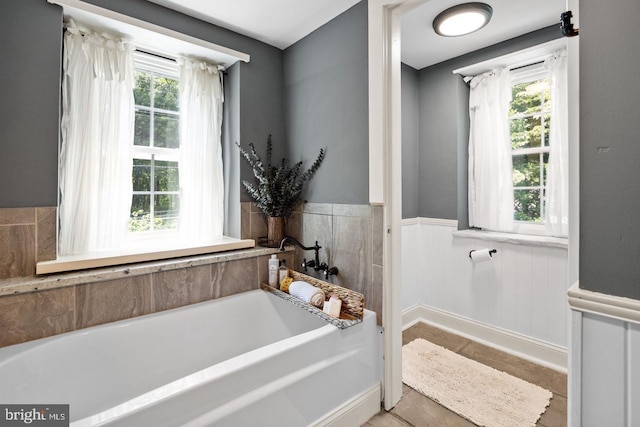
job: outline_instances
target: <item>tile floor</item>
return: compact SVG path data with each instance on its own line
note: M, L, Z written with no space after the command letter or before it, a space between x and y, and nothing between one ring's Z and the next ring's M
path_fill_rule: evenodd
M549 407L536 424L540 427L562 427L567 425L567 375L558 372L464 338L422 323L418 323L403 332L403 345L419 337L444 347L459 354L548 389L554 394ZM382 411L365 423L363 427L473 427L474 424L443 407L416 391L403 384L403 396L397 405L389 412Z

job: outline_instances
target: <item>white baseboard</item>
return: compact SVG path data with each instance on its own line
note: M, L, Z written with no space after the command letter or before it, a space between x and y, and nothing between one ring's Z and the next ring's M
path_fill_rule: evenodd
M562 347L476 321L468 318L423 305L417 304L403 311L403 330L420 321L440 328L447 331L495 348L561 372L567 373L567 349Z
M325 416L310 425L320 427L350 427L362 425L381 410L381 385L379 383L347 402L335 411Z

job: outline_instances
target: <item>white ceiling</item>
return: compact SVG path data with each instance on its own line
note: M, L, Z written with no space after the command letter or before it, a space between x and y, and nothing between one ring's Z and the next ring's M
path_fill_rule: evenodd
M413 67L419 69L553 24L559 24L560 13L565 10L565 0L483 0L493 7L493 17L490 23L479 31L467 36L449 38L437 36L432 28L432 21L438 13L447 8L468 0L424 0L426 2L402 17L402 60ZM359 2L359 0L147 0L246 35L281 49L285 49Z
M148 0L166 7L251 37L281 49L285 49L342 13L361 0Z
M560 25L560 14L565 11L565 0L483 0L493 8L493 15L489 24L480 30L467 36L453 37L443 37L436 34L432 27L433 19L442 11L456 4L466 2L466 0L428 0L423 4L402 17L402 32L401 36L402 54L402 61L416 69L420 69L512 38L529 32L555 24Z

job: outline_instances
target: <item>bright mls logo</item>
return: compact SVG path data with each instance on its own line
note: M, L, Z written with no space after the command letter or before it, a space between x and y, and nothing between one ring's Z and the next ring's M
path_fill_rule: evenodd
M19 426L60 427L69 427L69 405L63 405L59 404L53 405L30 405L0 405L0 427Z

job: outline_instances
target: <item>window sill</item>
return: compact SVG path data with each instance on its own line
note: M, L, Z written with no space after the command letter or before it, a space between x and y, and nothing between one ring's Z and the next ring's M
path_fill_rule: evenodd
M506 233L498 232L475 230L460 230L452 232L455 238L470 238L503 243L542 247L552 247L566 249L568 248L568 239L558 237L531 235Z
M55 260L36 263L36 275L82 270L133 263L206 254L241 249L254 248L256 243L252 240L243 240L227 237L221 237L220 239L196 245L185 246L175 246L157 247L153 250L130 249L121 251L92 253L74 256L60 256Z
M159 260L149 262L114 266L105 268L66 272L58 274L38 276L20 277L0 280L0 297L55 289L71 286L104 281L120 279L124 277L132 277L192 267L208 265L237 260L265 256L280 253L277 248L256 247L252 248L216 253L211 253L180 258ZM293 247L286 247L285 252L293 251Z

